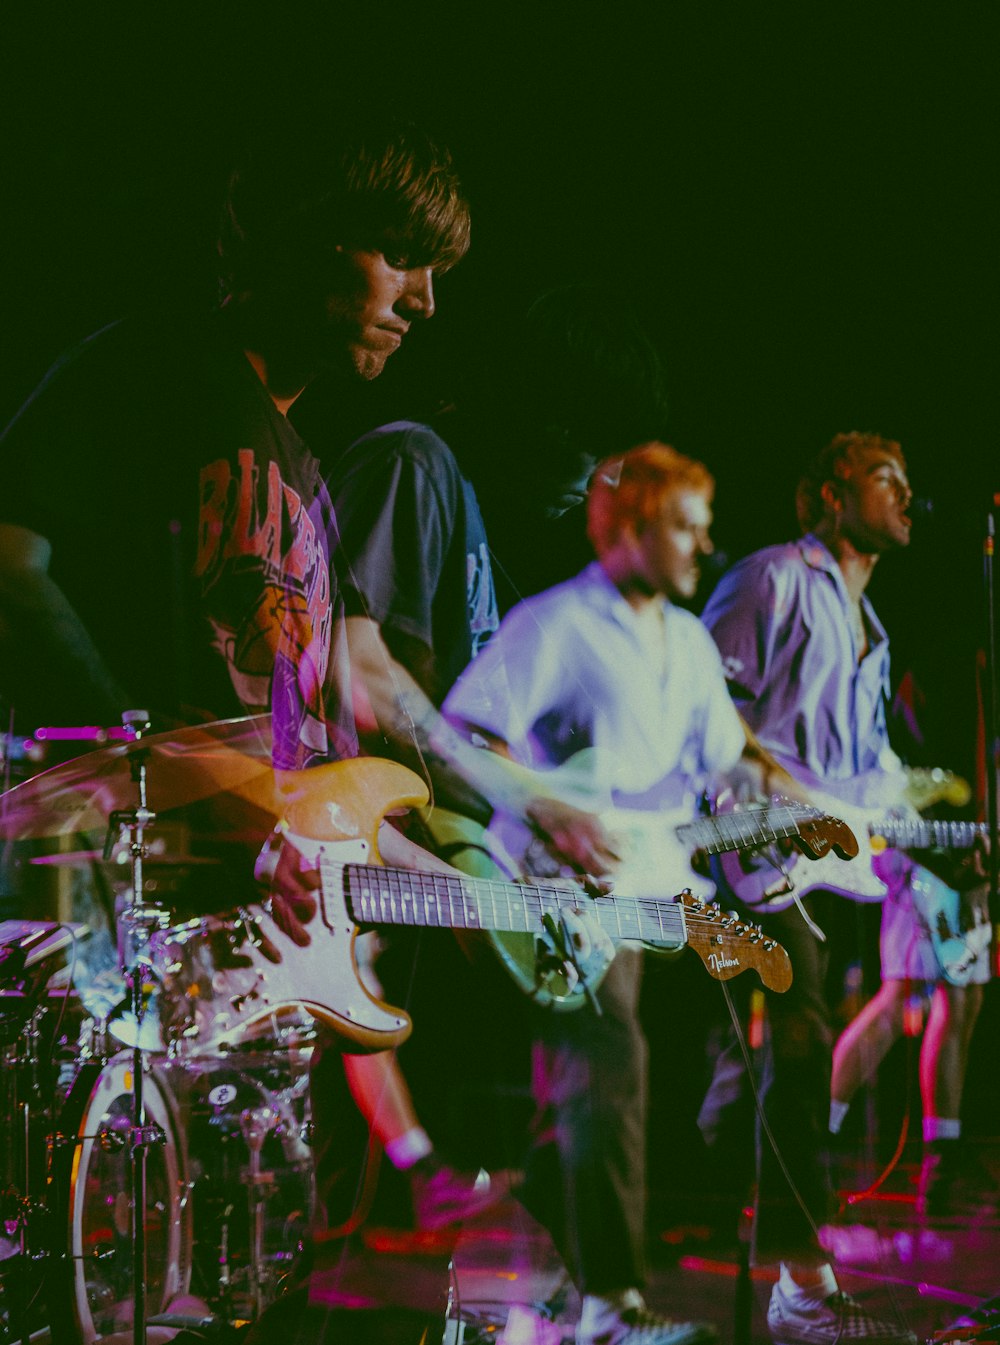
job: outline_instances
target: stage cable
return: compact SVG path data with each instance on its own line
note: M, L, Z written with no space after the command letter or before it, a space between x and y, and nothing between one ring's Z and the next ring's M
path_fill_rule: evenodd
M998 830L998 800L997 777L998 755L996 624L994 573L995 537L995 518L992 509L987 513L986 532L983 548L984 601L985 609L985 676L984 712L985 724L984 738L986 758L984 762L988 835L991 841L988 848L989 900L990 918L995 931L1000 919L1000 851L996 842ZM994 495L993 504L1000 503L1000 497Z

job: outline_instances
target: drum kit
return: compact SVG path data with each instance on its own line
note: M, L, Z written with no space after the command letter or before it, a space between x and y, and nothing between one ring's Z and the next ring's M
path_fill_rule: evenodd
M55 870L113 864L124 876L113 917L114 967L97 979L81 977L94 931L75 919L0 919L0 1342L49 1339L74 1344L167 1341L185 1329L210 1333L256 1319L300 1268L314 1210L307 1080L315 1030L307 1014L289 1010L247 1027L239 1013L245 912L183 919L162 900L173 884L145 880L144 865L161 877L213 862L186 851L156 854L160 815L224 797L243 814L268 807L272 789L268 719L242 719L150 737L144 715L136 711L107 744L16 784L0 796L0 838L8 848L57 837L75 846L26 861ZM95 833L104 833L104 849L91 849Z

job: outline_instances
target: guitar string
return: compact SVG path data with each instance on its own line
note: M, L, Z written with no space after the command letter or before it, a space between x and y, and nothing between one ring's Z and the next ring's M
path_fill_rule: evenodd
M321 867L338 872L353 870L360 876L367 874L373 883L400 884L399 896L409 893L441 900L474 898L478 901L509 904L516 898L520 903L550 900L559 903L581 899L585 902L607 900L610 909L614 903L632 905L651 911L661 908L673 909L679 906L679 902L665 896L620 894L612 892L592 899L582 888L544 883L516 884L487 879L423 873L415 871L324 860ZM706 898L694 897L713 905L718 904ZM688 916L696 918L701 913L688 911ZM441 883L448 885L442 890Z
M441 893L435 885L442 880L463 887L470 883L475 887L487 886L490 890L482 899L509 905L512 899L504 890L507 885L488 879L462 878L420 873L416 871L391 869L380 866L367 866L323 860L321 868L343 872L350 869L371 871L370 880L377 883L380 877L403 884L395 891L375 893L371 899L376 903L409 898L414 903L421 899L437 903L459 901L476 894L465 891ZM608 915L619 914L612 903L626 903L636 909L636 919L646 916L646 923L659 923L665 940L670 931L663 930L663 913L681 911L686 925L701 925L742 940L759 929L758 924L735 913L735 923L727 925L721 922L731 916L728 912L711 915L689 910L684 904L665 897L616 897L611 893L608 906L604 908ZM585 902L593 900L581 890L553 885L534 884L518 890L519 901L533 914L537 911L544 917L546 899L557 908L581 897ZM413 877L427 880L431 890L414 892ZM761 934L751 945L775 942ZM470 926L445 924L446 928L468 928ZM511 929L494 932L533 932ZM407 923L403 921L387 921L383 915L383 923Z

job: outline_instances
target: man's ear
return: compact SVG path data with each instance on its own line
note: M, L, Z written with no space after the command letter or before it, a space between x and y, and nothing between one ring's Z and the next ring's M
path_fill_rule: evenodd
M841 484L836 480L827 480L821 487L820 496L826 506L834 512L839 512L842 507Z
M628 541L631 545L637 543L646 529L646 525L645 521L628 518L622 522L619 531L619 539Z

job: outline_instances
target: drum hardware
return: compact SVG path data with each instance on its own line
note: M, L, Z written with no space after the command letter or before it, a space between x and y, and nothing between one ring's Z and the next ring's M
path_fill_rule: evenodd
M53 1219L47 1182L54 1145L55 1088L58 1069L58 1050L66 1000L62 994L58 1007L46 1001L46 990L33 969L0 1004L0 1010L17 1008L2 1024L8 1038L2 1052L3 1069L0 1078L0 1234L0 1312L8 1339L28 1342L46 1325L44 1290L56 1261L51 1238ZM46 940L28 939L30 962ZM14 964L9 958L4 965L8 973ZM18 1028L17 1036L9 1036L10 1028Z
M49 1303L54 1340L90 1345L106 1339L127 1340L135 1330L133 1211L130 1198L134 1085L133 1051L123 1051L109 1061L83 1065L61 1110L60 1126L68 1141L54 1153L51 1197L54 1221L50 1242L56 1254L51 1276L54 1289ZM149 1313L165 1312L188 1288L191 1213L185 1201L188 1177L183 1133L172 1092L162 1070L150 1063L143 1085L148 1165L143 1219L147 1252L145 1298Z
M45 982L53 975L48 959L76 943L86 926L61 926L45 922L8 920L0 923L0 1037L5 1041L0 1052L3 1067L0 1115L0 1221L4 1268L13 1278L28 1276L7 1295L8 1301L22 1303L26 1315L38 1297L39 1283L33 1268L50 1257L46 1179L54 1143L54 1101L62 1028L67 1000L66 993L53 994Z
M24 972L66 948L88 933L87 925L80 923L59 923L13 919L0 921L0 985L22 983Z
M32 1219L40 1213L42 1208L35 1200L9 1188L0 1194L0 1221L5 1239L18 1249L12 1254L31 1259L39 1259L46 1253L40 1252L31 1253L28 1232Z
M261 1037L212 1056L144 1058L149 1168L145 1220L148 1230L147 1325L195 1328L211 1319L219 1331L260 1314L299 1264L311 1221L313 1178L308 1149L307 1095L309 1046L299 1031L282 1045ZM30 1312L32 1332L48 1318L37 1316L43 1301L61 1326L60 1341L81 1345L130 1338L132 1278L129 1191L133 1052L121 1051L112 1060L77 1060L75 1075L64 1096L34 1103L34 1125L44 1133L50 1160L35 1163L34 1185L43 1185L42 1198L22 1199L18 1181L0 1204L0 1214L24 1220L26 1257L0 1263L8 1288L9 1325L27 1320L17 1304L39 1299ZM43 1022L37 1034L44 1046L50 1035ZM30 1052L22 1042L15 1051L22 1061ZM189 1283L193 1258L198 1284Z
M264 1042L266 1051L293 1049L311 1043L316 1030L307 1012L285 1007L265 1017L260 1016L263 981L259 958L251 956L260 939L251 913L240 909L230 915L204 916L152 934L150 953L157 981L160 1024L166 1051L176 1059L215 1058L231 1053L252 1051L255 1039Z
M109 1153L123 1150L131 1142L139 1144L146 1148L166 1143L166 1134L162 1128L154 1124L142 1126L136 1129L125 1116L113 1118L101 1126L95 1136L82 1136L78 1139L94 1138L104 1152Z
M116 1042L113 1047L110 1038L110 1016L85 1018L82 1023L77 1045L79 1058L82 1062L107 1060L118 1048Z
M240 1116L240 1129L249 1151L248 1194L251 1235L250 1255L248 1266L250 1274L250 1295L254 1316L259 1317L266 1306L265 1287L261 1273L264 1250L266 1197L276 1189L274 1174L261 1168L261 1156L265 1140L275 1128L279 1120L278 1111L267 1105L243 1110Z
M185 1121L193 1183L194 1229L192 1293L202 1293L214 1311L231 1321L259 1316L300 1263L312 1220L314 1196L313 1163L299 1135L307 1119L309 1051L300 1049L282 1052L228 1052L224 1059L193 1058L173 1064L169 1070Z
M108 1335L143 1343L152 1324L215 1329L264 1310L300 1255L311 1223L312 1167L308 1152L309 1124L303 1115L307 1063L315 1028L307 1015L286 1010L247 1024L259 1002L257 966L247 965L260 937L249 911L175 927L144 884L150 830L157 828L157 813L229 791L253 803L269 800L273 790L267 717L167 735L137 734L9 790L0 819L0 837L51 836L107 824L107 848L126 854L131 870L131 894L119 924L118 959L127 999L117 1008L82 1004L87 1013L74 1052L72 1081L48 1048L62 1021L48 1005L29 1015L33 984L24 1004L5 1018L0 971L0 1044L17 1016L16 1089L32 1100L25 1118L6 1105L1 1120L32 1131L31 1191L23 1191L20 1170L0 1206L26 1260L49 1261L23 1295L35 1318L38 1283L44 1283L50 1311L58 1312L59 1285L49 1294L50 1277L72 1284L62 1338L95 1343ZM189 1138L186 1092L218 1082L220 1069L244 1083L215 1124L203 1109ZM192 1016L169 1041L142 1035L170 1006L157 952L177 941L182 954L170 962L171 995ZM188 1315L187 1294L192 1252L197 1251L207 1315ZM129 1051L112 1058L108 1033L131 1036ZM164 864L198 862L174 845L163 854ZM75 1031L81 1020L79 1004L70 1020ZM196 1162L189 1181L189 1149ZM192 1244L192 1214L199 1229Z
M144 988L151 967L148 953L152 933L169 925L169 913L145 900L143 880L146 829L156 823L156 814L147 805L147 752L140 747L129 754L129 771L137 797L136 806L111 810L104 847L104 859L108 862L122 836L127 836L131 867L130 901L120 915L118 931L118 964L128 989L130 1008L136 1027L136 1039L132 1051L132 1102L130 1123L119 1136L130 1158L133 1318L133 1345L146 1345L146 1214L147 1192L146 1167L147 1152L162 1132L147 1123L143 1096L145 1067L141 1039L146 1003ZM134 731L133 747L137 747L150 725L147 712L136 710L123 713L123 724ZM102 1141L115 1132L102 1126Z

